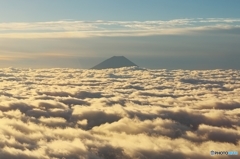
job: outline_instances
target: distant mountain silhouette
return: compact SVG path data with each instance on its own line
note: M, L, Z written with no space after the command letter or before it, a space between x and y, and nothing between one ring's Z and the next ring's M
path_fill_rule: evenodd
M137 66L137 65L132 62L125 57L123 56L114 56L110 58L91 68L92 69L101 69L116 68L126 67Z

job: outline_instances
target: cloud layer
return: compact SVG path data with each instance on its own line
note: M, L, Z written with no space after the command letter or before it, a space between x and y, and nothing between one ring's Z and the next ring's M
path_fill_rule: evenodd
M200 158L205 159L210 158L210 150L221 151L235 150L240 152L240 102L239 98L240 88L240 70L207 70L203 71L177 70L150 70L133 67L127 68L100 70L66 69L29 69L7 68L0 70L0 124L0 158L27 159L49 159L55 158L76 159L80 158L99 159L118 159L173 158L183 159L188 158L196 159ZM218 156L218 158L237 158L240 156Z
M8 23L0 23L0 38L76 38L97 37L101 37L142 36L167 35L197 34L197 33L205 31L214 31L233 34L239 34L240 26L239 28L240 19L228 18L197 18L195 19L176 19L164 21L160 20L156 21L104 21L100 20L96 21L78 21L70 20L42 22Z

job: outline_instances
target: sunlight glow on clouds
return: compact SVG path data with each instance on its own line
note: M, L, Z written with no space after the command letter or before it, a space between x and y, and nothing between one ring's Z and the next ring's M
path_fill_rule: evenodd
M227 151L231 150L240 151L240 115L240 102L239 98L240 88L240 70L168 70L164 69L150 70L136 67L126 68L99 70L67 69L28 69L8 68L0 69L0 123L0 158L49 159L59 158L74 159L82 158L101 159L110 159L117 158L131 159L158 158L174 158L183 159L187 158L198 159L209 159L211 150ZM224 159L229 156L220 156Z
M22 59L30 59L47 58L53 57L60 58L64 58L78 56L75 54L71 53L65 54L67 53L50 53L52 52L44 53L28 53L16 52L2 51L0 57L0 62L1 60L5 61L3 60L12 61Z
M104 36L108 37L125 36L141 36L164 35L193 34L193 32L213 30L225 30L240 29L240 19L222 18L197 18L195 19L177 19L166 21L106 21L100 21L102 20L94 21L58 21L42 22L20 23L0 23L0 38L80 38Z

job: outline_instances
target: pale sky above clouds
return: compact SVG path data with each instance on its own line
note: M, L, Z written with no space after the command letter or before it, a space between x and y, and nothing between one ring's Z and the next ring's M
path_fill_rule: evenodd
M206 1L197 2L187 1L168 1L164 0L152 1L122 1L117 2L113 1L73 1L69 2L60 0L58 1L8 1L0 0L0 59L2 67L63 67L86 68L91 67L105 59L117 55L122 55L127 57L134 62L143 67L154 68L171 68L198 69L229 68L240 68L238 62L240 46L240 20L238 8L240 1L225 1L221 0L212 2Z

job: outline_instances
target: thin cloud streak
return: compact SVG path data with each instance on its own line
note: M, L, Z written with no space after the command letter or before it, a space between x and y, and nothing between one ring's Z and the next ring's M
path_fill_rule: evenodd
M169 35L194 35L199 34L205 31L215 31L213 30L222 31L230 31L236 29L240 29L240 26L236 27L233 27L229 25L228 26L224 25L225 26L208 26L204 27L186 28L165 29L157 30L148 30L150 31L142 30L128 30L108 31L89 31L65 32L61 32L41 33L10 33L0 34L0 38L17 39L37 39L42 38L40 39L49 38L81 38L102 37L129 37L148 36Z
M0 57L0 61L13 61L21 59L32 59L45 58L49 58L53 57L62 58L74 57L78 57L80 56L72 53L65 54L67 53L53 53L49 52L41 53L43 52L39 53L31 53L15 52L5 51L1 51L0 53L1 53Z
M0 23L0 38L76 38L99 37L137 36L171 35L192 34L197 31L225 30L240 29L240 19L220 18L209 18L205 19L199 18L197 19L177 19L166 21L100 21L102 20L94 21L60 21L44 22L22 23Z

